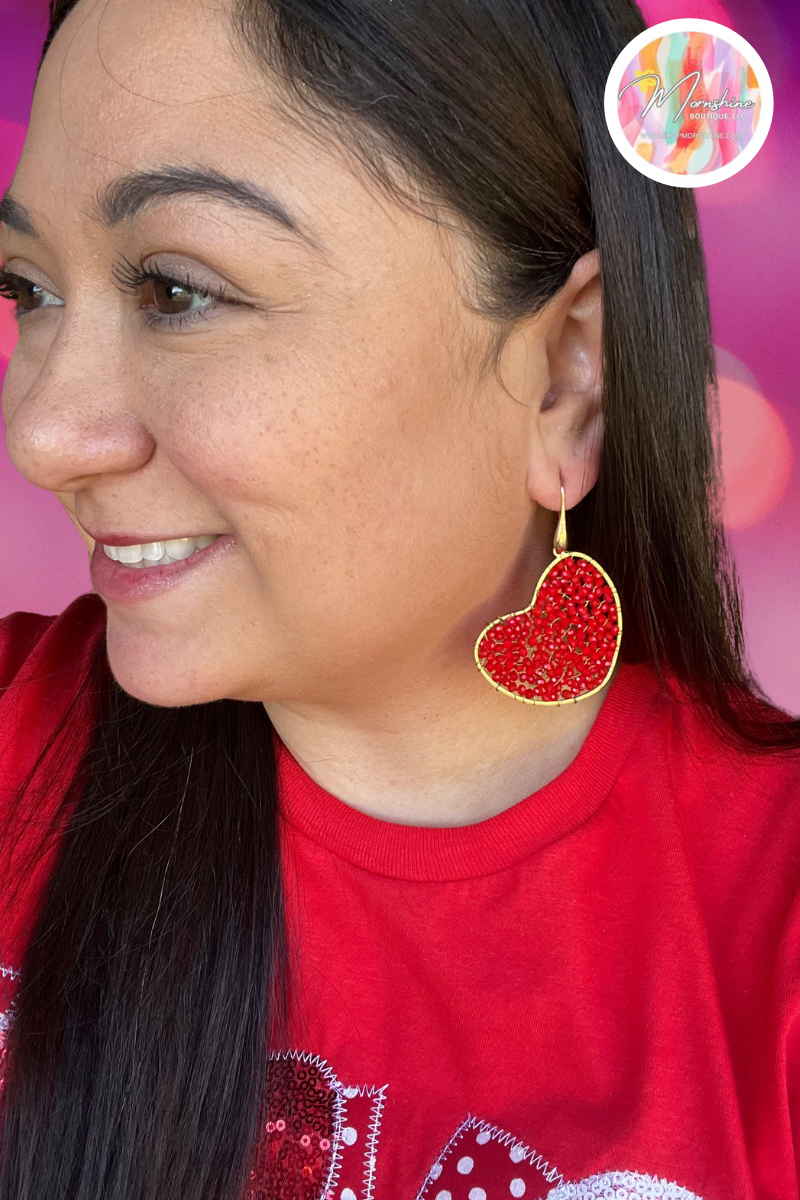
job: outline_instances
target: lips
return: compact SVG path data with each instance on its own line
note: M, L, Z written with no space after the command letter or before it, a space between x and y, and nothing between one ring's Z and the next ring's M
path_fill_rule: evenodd
M95 591L110 603L129 604L152 598L180 585L190 577L209 566L211 562L230 552L236 543L232 535L226 534L217 538L209 545L197 550L185 559L165 564L144 567L126 564L108 557L104 545L100 541L96 541L90 564L90 572ZM120 540L117 544L126 544Z

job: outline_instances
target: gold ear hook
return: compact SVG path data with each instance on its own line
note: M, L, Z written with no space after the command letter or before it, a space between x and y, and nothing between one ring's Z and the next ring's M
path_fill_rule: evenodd
M563 485L561 488L561 511L554 538L553 549L556 556L565 554L567 550L567 535L565 511L565 495Z

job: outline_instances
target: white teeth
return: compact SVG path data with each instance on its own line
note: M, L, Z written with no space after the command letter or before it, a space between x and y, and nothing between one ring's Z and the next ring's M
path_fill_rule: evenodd
M185 538L168 540L165 544L165 551L168 556L174 560L178 561L188 558L194 551L196 547L195 539Z
M212 544L221 535L204 535L194 538L180 538L129 546L102 545L104 552L111 559L133 567L144 569L154 566L166 565L186 559L196 552Z

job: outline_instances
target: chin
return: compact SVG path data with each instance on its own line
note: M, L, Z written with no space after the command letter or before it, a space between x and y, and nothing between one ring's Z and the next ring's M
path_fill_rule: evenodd
M201 645L201 639L188 634L159 638L119 622L109 613L107 633L107 650L111 671L118 685L131 696L150 705L170 708L207 703L234 696L241 690L224 663L216 662L206 643Z

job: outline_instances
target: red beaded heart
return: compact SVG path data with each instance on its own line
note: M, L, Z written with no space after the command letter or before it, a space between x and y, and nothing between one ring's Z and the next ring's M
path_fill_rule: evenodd
M616 589L599 564L584 554L576 552L557 556L541 576L530 605L526 609L503 616L485 628L475 643L475 658L481 672L495 687L516 699L535 704L561 704L581 699L596 692L608 681L616 661L621 638L622 616Z

